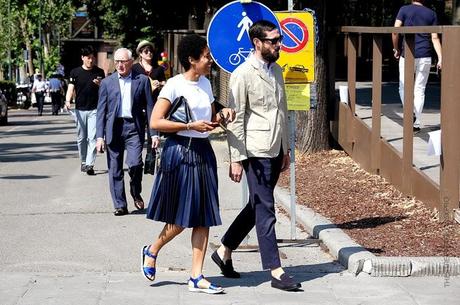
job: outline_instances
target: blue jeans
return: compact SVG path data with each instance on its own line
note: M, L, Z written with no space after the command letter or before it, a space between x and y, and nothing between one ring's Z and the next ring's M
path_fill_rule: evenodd
M96 116L97 110L95 109L93 110L75 110L77 131L77 143L81 162L89 166L94 166L95 161L96 157Z

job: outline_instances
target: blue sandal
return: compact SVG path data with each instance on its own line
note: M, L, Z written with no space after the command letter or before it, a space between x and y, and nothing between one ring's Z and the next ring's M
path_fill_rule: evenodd
M146 267L144 266L145 256L147 256L155 260L156 261L157 256L150 253L149 248L150 250L150 246L144 246L142 250L142 264L141 266L143 274L145 278L151 281L154 281L156 272L156 268L154 267Z
M198 286L198 282L205 278L204 277L203 275L200 275L195 279L191 277L190 278L188 282L188 287L189 291L194 292L203 292L209 294L216 294L223 293L224 289L220 286L217 286L211 283L210 284L208 288L202 288Z

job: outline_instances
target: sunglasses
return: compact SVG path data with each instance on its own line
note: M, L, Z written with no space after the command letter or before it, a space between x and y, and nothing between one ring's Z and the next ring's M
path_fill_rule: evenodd
M143 49L142 52L142 53L146 54L150 53L153 54L153 50L148 48L147 49Z
M283 37L281 34L279 37L271 38L261 38L259 39L263 42L270 42L270 44L275 45L278 43L281 43L283 39Z

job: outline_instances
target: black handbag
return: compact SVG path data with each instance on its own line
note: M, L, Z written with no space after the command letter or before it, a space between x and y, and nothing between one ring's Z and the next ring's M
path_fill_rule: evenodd
M148 149L145 159L144 170L144 174L149 174L154 175L156 171L156 165L157 153L156 149L150 149L149 151Z
M194 121L193 120L192 113L185 97L181 96L174 100L169 111L168 112L166 116L166 120L167 119L174 122L178 122L182 123L187 124ZM174 134L176 133L162 132L161 131L161 135L166 137Z

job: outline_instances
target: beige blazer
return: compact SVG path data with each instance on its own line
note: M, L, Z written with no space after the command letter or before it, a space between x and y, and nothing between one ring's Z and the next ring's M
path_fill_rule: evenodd
M227 137L229 145L231 162L241 161L251 157L267 157L272 158L278 156L282 145L284 154L288 154L288 137L287 106L284 82L281 67L275 63L272 69L276 80L271 79L263 68L263 64L254 56L250 56L247 61L239 66L232 74L230 78L230 90L228 107L236 110L235 120L227 125Z

